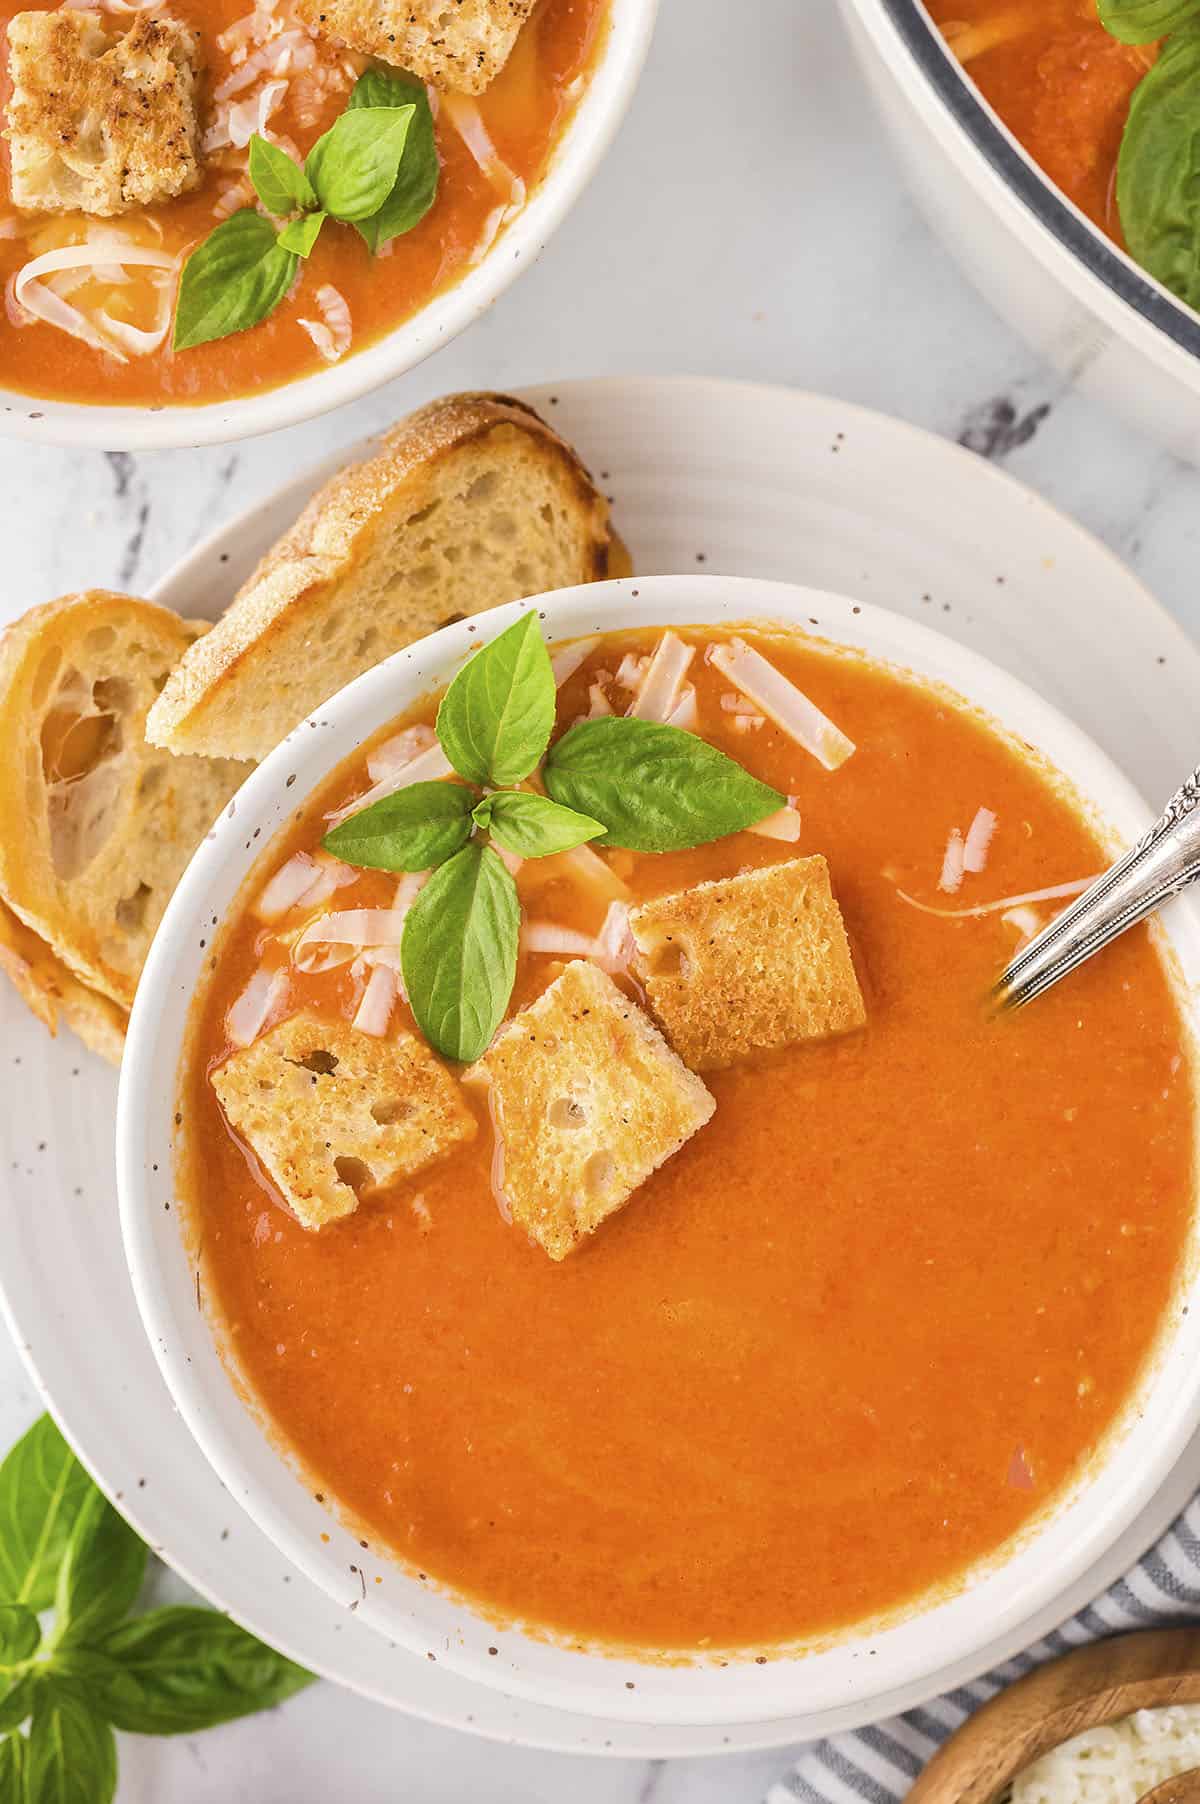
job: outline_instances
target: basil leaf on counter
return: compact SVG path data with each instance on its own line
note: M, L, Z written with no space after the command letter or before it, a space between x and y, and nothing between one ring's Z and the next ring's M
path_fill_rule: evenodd
M436 732L443 749L458 773L477 785L516 783L529 775L544 754L555 720L557 693L552 669L535 614L530 611L472 656L447 689L438 710Z
M317 207L317 197L305 172L285 151L259 133L254 133L250 138L248 165L249 175L258 197L269 213L281 219L298 212L306 212Z
M610 717L576 723L551 749L543 771L546 787L556 801L607 823L606 844L647 852L675 851L698 846L745 828L785 806L786 797L753 777L731 758L695 735L668 725L634 718Z
M506 790L486 796L472 811L475 824L511 853L523 858L535 858L564 852L604 834L605 825L538 794Z
M401 945L402 973L413 1014L430 1044L448 1058L466 1063L478 1058L488 1046L507 1009L516 975L520 912L515 882L494 851L472 842L459 851L428 880L406 918Z
M114 1627L128 1612L136 1600L144 1578L148 1548L97 1488L92 1487L79 1515L59 1571L55 1600L54 1646L86 1642Z
M335 218L350 223L365 220L382 209L394 188L415 108L412 104L399 107L363 107L346 110L318 140L308 155L305 168L322 208Z
M280 228L277 242L282 249L305 259L311 252L327 216L323 211L317 211L298 216Z
M49 1415L42 1416L13 1447L0 1467L0 1597L38 1612L53 1604L59 1569L78 1516L94 1486Z
M440 174L433 119L424 83L410 73L374 68L361 75L348 101L348 109L414 107L414 111L397 175L391 191L377 212L354 224L374 255L391 239L412 229L426 214L436 198Z
M425 871L446 861L471 838L473 793L462 785L445 781L418 782L383 798L329 830L322 843L324 848L347 864L396 872Z
M312 1675L262 1643L218 1612L189 1606L168 1606L132 1620L111 1632L98 1646L108 1658L107 1670L94 1681L95 1705L116 1728L137 1733L165 1735L195 1732L277 1705L312 1682Z
M1200 308L1200 187L1195 176L1200 163L1200 28L1169 36L1161 54L1134 91L1118 158L1117 199L1122 228L1131 254L1156 279L1191 306Z
M251 327L269 316L291 288L298 266L298 257L280 246L274 226L255 210L246 207L220 224L189 256L183 268L176 308L173 344L176 350L189 349Z
M1200 18L1200 0L1098 0L1098 12L1101 23L1110 34L1125 44L1140 45L1161 38L1193 19Z
M45 1681L35 1689L31 1726L25 1754L25 1804L109 1804L115 1794L117 1775L117 1752L112 1728L84 1702L77 1692Z
M41 1640L41 1630L36 1614L25 1605L9 1604L0 1606L0 1672L21 1664L35 1652Z

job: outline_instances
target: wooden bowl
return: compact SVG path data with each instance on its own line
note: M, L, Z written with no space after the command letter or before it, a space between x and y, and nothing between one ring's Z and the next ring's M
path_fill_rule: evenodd
M1200 1701L1200 1627L1130 1633L1091 1644L1034 1670L981 1707L936 1753L907 1794L906 1804L990 1804L1021 1771L1051 1750L1088 1729L1117 1721L1139 1710ZM1200 1797L1200 1773L1190 1771L1165 1781L1146 1794L1141 1804L1196 1804Z

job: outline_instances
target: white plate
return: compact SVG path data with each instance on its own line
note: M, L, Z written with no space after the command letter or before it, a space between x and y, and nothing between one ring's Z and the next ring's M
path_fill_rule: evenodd
M610 493L641 573L702 569L795 580L857 594L937 625L1032 683L1087 730L1152 800L1165 795L1194 762L1194 697L1200 688L1200 658L1167 615L1108 552L1030 493L972 456L923 433L842 403L790 392L695 381L570 383L526 395L576 444ZM82 1458L145 1536L200 1591L301 1662L363 1693L434 1721L549 1749L664 1756L782 1745L851 1725L848 1709L742 1727L667 1728L601 1722L507 1699L389 1646L284 1562L226 1494L171 1407L137 1317L122 1259L112 1175L113 1076L66 1038L54 1045L9 992L0 993L0 1046L10 1080L0 1095L0 1282L12 1331ZM261 508L202 546L159 587L158 598L193 614L214 614L327 470L306 474ZM1193 1444L1169 1484L1109 1556L1045 1611L973 1663L990 1665L1070 1613L1142 1552L1200 1482L1200 1445ZM917 1701L896 1693L876 1705L882 1715ZM962 1667L937 1674L938 1691L968 1678Z

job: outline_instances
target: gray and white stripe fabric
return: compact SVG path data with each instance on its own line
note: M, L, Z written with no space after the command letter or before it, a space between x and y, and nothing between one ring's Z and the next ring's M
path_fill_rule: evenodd
M978 1680L897 1717L812 1744L767 1795L770 1804L897 1804L937 1747L979 1707L1005 1686L1046 1661L1079 1646L1114 1633L1200 1619L1200 1498L1194 1500L1159 1543L1122 1579L1094 1603L1031 1648Z

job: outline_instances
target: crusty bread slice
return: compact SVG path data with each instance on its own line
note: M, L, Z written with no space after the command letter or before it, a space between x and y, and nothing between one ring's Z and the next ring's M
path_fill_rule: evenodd
M200 759L176 760L144 742L144 717L174 665L203 629L157 605L106 591L86 591L33 609L0 637L0 738L6 748L0 771L0 897L86 985L129 1009L152 935L185 864L246 772L246 766Z
M463 1081L486 1083L498 1142L497 1174L512 1220L555 1261L562 1260L609 1216L623 1207L638 1187L712 1117L716 1104L702 1081L683 1065L644 1011L596 966L576 960L500 1033Z
M514 599L606 576L610 536L607 505L573 451L529 407L502 396L466 394L437 401L391 430L373 457L334 476L261 563L214 629L190 649L151 712L146 731L153 742L175 752L258 759L266 755L294 726L352 678L436 627Z
M716 1069L759 1052L852 1031L865 1025L866 1015L839 906L833 896L826 859L816 854L752 870L649 901L630 911L630 926L638 952L638 970L650 1002L676 1052L694 1070Z
M417 1035L401 1032L388 1039L374 1038L347 1025L303 1012L286 1019L250 1047L232 1055L213 1073L213 1087L232 1128L250 1145L304 1229L317 1230L354 1212L362 1199L420 1171L475 1136L478 1124L463 1100L459 1084Z
M0 902L0 969L7 975L32 1012L56 1036L60 1021L72 1029L85 1045L116 1066L121 1061L128 1015L118 1004L84 985L37 935Z

